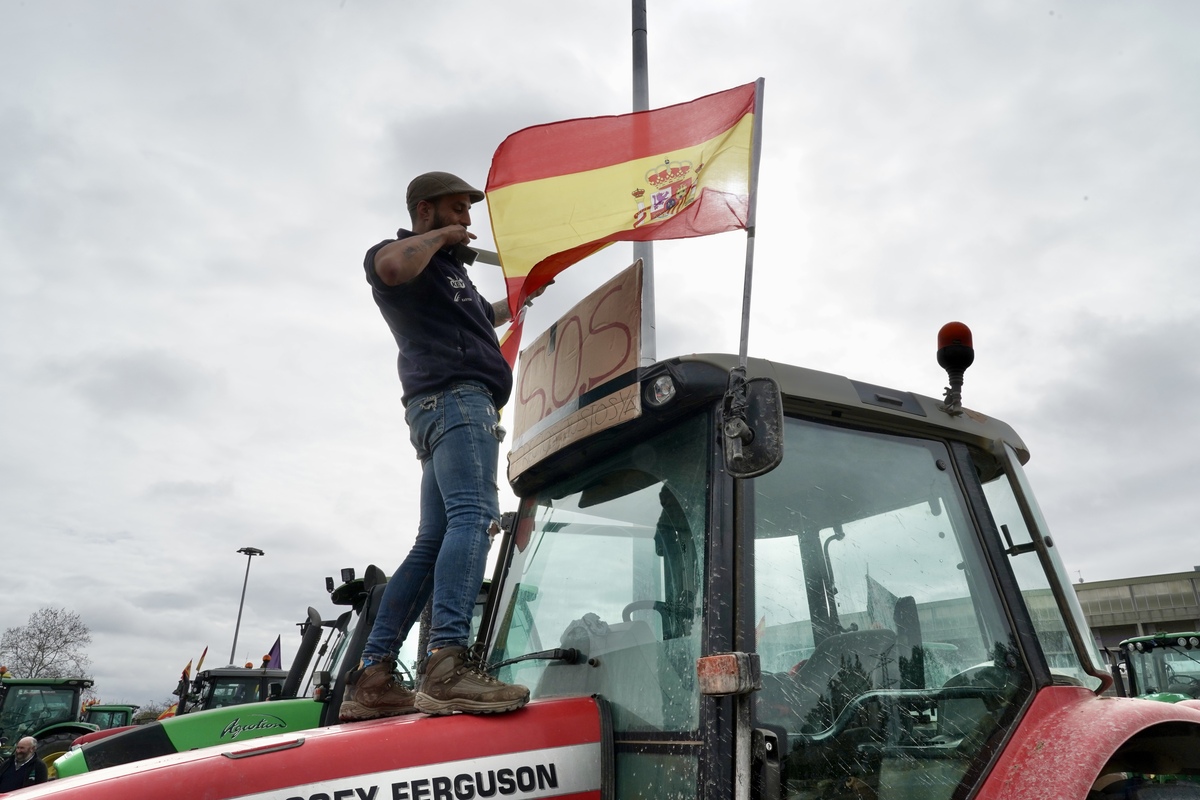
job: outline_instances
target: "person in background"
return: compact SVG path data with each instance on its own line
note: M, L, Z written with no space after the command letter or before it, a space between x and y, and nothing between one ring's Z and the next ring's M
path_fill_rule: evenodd
M10 792L22 788L46 782L48 778L47 766L36 756L37 742L35 738L27 736L20 739L17 743L13 753L0 767L0 793Z

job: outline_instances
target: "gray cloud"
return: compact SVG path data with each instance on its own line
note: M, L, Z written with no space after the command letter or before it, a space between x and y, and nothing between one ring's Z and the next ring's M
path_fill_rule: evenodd
M224 480L214 482L180 481L158 482L151 485L147 490L147 496L168 502L178 500L205 501L217 498L227 498L233 495L234 491L230 481Z
M212 392L213 378L206 376L162 351L145 351L114 356L95 356L69 364L53 365L46 370L60 380L68 381L84 402L100 415L120 417L134 415L161 416L176 416L200 407Z
M157 701L207 644L211 666L227 658L249 544L268 551L252 565L237 657L252 657L283 633L287 660L306 606L333 615L322 580L344 566L395 568L415 533L418 469L399 410L394 348L362 278L362 252L405 222L403 188L416 171L451 168L482 184L496 145L517 129L558 119L625 112L631 99L628 10L529 0L448 7L367 0L63 3L6 8L0 111L0 409L0 501L7 557L25 565L0 599L0 614L23 621L51 595L93 625L97 684L105 700ZM750 352L936 396L946 382L932 355L939 325L960 318L976 330L977 361L967 376L966 403L1014 424L1034 453L1028 468L1069 565L1091 580L1157 570L1190 529L1199 431L1187 405L1199 382L1190 349L1198 339L1197 211L1200 51L1192 43L1200 12L1190 4L1001 3L827 4L671 0L650 9L651 105L667 105L765 76L767 84ZM737 348L744 236L656 244L658 355ZM530 311L526 332L531 337L631 259L628 245L613 246L569 272ZM503 294L499 271L478 265L473 276L489 298ZM390 32L416 28L436 35L401 46ZM482 205L473 228L488 248L492 237Z

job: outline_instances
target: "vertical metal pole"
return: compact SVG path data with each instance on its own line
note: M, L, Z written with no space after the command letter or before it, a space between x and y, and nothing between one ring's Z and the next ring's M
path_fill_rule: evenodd
M645 367L656 362L655 290L652 242L634 242L633 251L634 260L641 259L643 266L641 345L640 364ZM632 0L633 78L633 112L649 110L647 25L646 0Z
M241 621L251 561L254 555L264 555L264 552L256 548L246 547L238 550L237 552L244 553L247 557L247 564L238 612L229 664L233 666L235 656Z
M633 111L645 110L649 109L647 26L646 0L632 0L633 67Z
M739 364L744 368L747 362L748 343L756 219L756 203L761 152L763 93L766 81L760 77L756 82L754 120L751 150L751 164L749 180L749 191L746 228L747 238L744 280L743 304L739 350Z
M751 793L752 744L753 738L753 731L751 727L751 696L747 694L734 695L735 719L734 787L734 800L749 800Z

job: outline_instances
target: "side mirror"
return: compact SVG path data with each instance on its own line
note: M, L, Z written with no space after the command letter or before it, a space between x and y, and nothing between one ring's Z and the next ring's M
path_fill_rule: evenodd
M781 391L777 383L769 378L745 379L743 370L736 368L730 372L730 380L723 404L723 417L724 461L727 472L735 478L750 478L770 472L781 463L783 455L783 420Z
M1126 678L1123 671L1124 663L1121 658L1119 652L1115 652L1106 647L1102 647L1101 652L1106 661L1113 679L1114 689L1119 698L1129 696L1126 683Z

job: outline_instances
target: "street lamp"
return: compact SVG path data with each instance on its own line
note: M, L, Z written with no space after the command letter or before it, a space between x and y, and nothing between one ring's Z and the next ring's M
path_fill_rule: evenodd
M236 552L247 555L247 564L237 619L229 663L234 665L234 660L243 608L251 561L254 556L260 556L265 555L264 551L260 549L252 547L243 547Z

